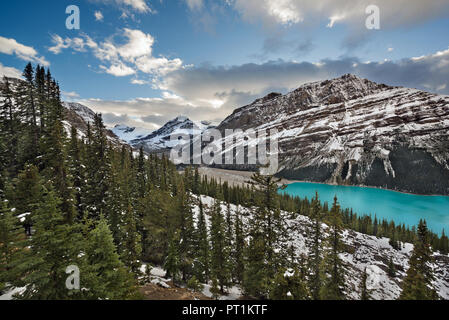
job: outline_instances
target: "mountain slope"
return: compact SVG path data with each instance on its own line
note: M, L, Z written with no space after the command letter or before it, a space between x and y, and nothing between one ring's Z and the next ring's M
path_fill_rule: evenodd
M279 133L279 176L290 179L356 185L365 185L423 194L449 194L449 97L429 93L418 90L379 84L351 75L346 75L337 79L307 84L290 93L284 95L273 93L237 110L220 124L218 129L249 129L264 130L277 129ZM224 166L235 168L239 166Z
M402 291L401 286L409 266L409 262L413 249L413 245L405 242L398 251L389 245L389 239L366 235L352 230L342 231L343 251L340 255L346 272L345 279L345 291L347 298L356 300L360 299L360 284L365 268L368 275L367 286L374 300L396 300ZM293 247L297 257L308 256L313 252L313 240L310 236L313 232L313 221L308 217L297 214L294 218L291 213L282 210L283 222L290 238L285 247ZM449 299L449 257L436 251L433 255L434 260L432 267L435 277L433 284L440 297L444 299ZM230 214L233 219L238 213L247 224L254 213L253 209L230 204ZM205 209L212 206L214 202L213 198L202 196L201 201ZM391 258L397 271L395 277L388 276L388 265ZM222 212L226 213L228 209L226 204L222 202ZM329 229L327 225L322 224L323 232L327 233ZM198 220L199 208L195 207L195 215ZM206 216L207 222L210 226L210 217ZM275 248L279 250L284 250L287 248Z
M128 143L132 141L137 139L141 139L147 136L152 133L152 131L148 129L143 128L131 127L121 124L118 124L111 129L112 132L122 140Z
M146 152L155 153L166 152L180 143L177 141L171 141L171 136L178 134L193 135L200 134L206 129L211 127L209 122L205 122L197 123L192 121L186 117L180 116L165 124L164 126L148 135L144 137L135 139L130 141L130 144L134 147L138 148L143 147Z
M92 126L94 122L95 112L89 108L83 105L78 103L68 102L63 102L65 117L64 125L67 133L70 134L72 124L78 131L79 137L84 137L87 132L88 122ZM120 146L125 144L118 136L114 134L111 130L105 129L105 133L108 140L112 145L116 146Z

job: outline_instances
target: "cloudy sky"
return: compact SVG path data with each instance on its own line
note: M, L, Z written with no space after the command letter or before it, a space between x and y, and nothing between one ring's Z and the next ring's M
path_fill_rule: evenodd
M449 0L216 0L40 0L0 1L0 74L19 77L26 62L48 66L61 85L64 99L80 102L103 114L108 125L120 123L152 129L157 128L178 115L185 115L194 120L207 120L219 122L234 110L272 91L285 93L307 82L333 78L346 73L353 73L377 82L417 88L442 94L449 94ZM80 10L80 30L66 29L66 7L76 4ZM380 11L380 30L366 29L366 21L373 11L366 11L370 5L376 5Z

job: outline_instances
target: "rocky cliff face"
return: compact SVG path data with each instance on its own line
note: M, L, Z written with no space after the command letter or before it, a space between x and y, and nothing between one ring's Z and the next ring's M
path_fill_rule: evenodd
M273 93L237 110L217 127L222 131L226 129L277 129L279 133L279 160L280 164L278 175L289 179L355 185L366 185L422 194L449 194L449 97L429 93L414 89L395 87L379 84L351 75L346 75L337 79L307 84L290 93L284 95Z
M65 117L64 125L67 132L70 136L71 126L74 126L78 131L79 137L85 137L87 131L87 127L90 122L91 127L94 122L95 112L89 108L83 105L78 103L68 102L63 102ZM108 140L113 146L120 147L126 144L115 133L110 130L106 129L104 131L106 136Z

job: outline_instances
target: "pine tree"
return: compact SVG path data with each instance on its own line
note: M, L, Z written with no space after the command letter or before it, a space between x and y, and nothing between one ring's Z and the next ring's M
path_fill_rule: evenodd
M396 267L393 261L392 257L390 257L388 265L388 274L390 278L395 278L396 276Z
M60 98L59 86L55 83L51 98L47 104L47 110L45 116L45 133L42 135L40 143L40 150L42 154L42 162L41 164L43 176L47 178L51 182L61 199L61 211L64 213L66 221L72 223L77 216L75 204L75 195L73 191L73 185L71 177L69 173L66 149L66 136L63 123L64 118L63 107Z
M318 192L315 197L312 201L311 216L313 220L312 236L313 242L311 257L309 261L310 265L311 273L309 281L310 282L309 286L311 290L312 299L317 300L321 300L321 290L323 281L322 262L322 258L321 254L322 248L322 240L321 217L321 210L320 206Z
M101 217L96 226L89 234L86 251L87 264L88 264L85 280L85 285L88 289L84 294L90 299L105 299L110 300L133 299L138 298L136 283L133 277L128 271L120 260L107 221L104 217Z
M210 212L211 220L211 228L210 232L211 244L211 273L213 274L213 278L217 278L221 293L224 293L225 286L229 285L230 275L230 271L227 259L229 256L229 248L226 244L225 223L221 210L221 203L219 200L215 200Z
M361 296L360 300L371 300L370 292L369 291L367 287L367 283L368 277L367 270L365 267L363 274L362 273L362 278L360 282L360 288Z
M449 253L449 240L445 233L445 231L443 228L441 239L440 237L439 243L439 247L441 254L446 255Z
M270 283L266 273L265 256L264 251L265 245L261 236L253 236L250 240L248 247L246 248L245 259L245 269L244 274L243 287L245 294L257 298L268 298L268 294L270 286Z
M197 228L197 247L196 251L198 256L197 263L198 267L196 272L198 280L204 283L209 280L210 260L210 252L209 239L206 221L203 206L201 199L200 198L199 205L199 214Z
M3 201L0 213L0 284L10 283L12 279L16 278L13 261L15 258L23 249L25 235L20 225L20 221L13 214L11 210L7 205L7 201ZM2 285L0 285L0 290L3 290Z
M213 299L218 300L220 297L221 293L222 293L220 288L219 287L219 282L215 276L216 275L213 275L212 280L212 285L210 289L210 291L212 294Z
M122 256L122 260L127 267L129 267L136 277L140 274L141 262L140 262L142 250L141 243L141 236L137 231L136 220L135 215L130 205L129 206L125 216L123 229L124 233L122 241L121 246L123 246Z
M242 283L245 270L245 264L244 257L246 244L245 243L245 239L243 231L243 226L242 221L240 215L239 208L238 206L235 222L235 258L234 277L238 283Z
M329 229L329 235L327 239L327 243L328 247L326 251L326 255L324 261L326 274L328 275L324 282L324 286L322 289L321 297L326 300L340 300L345 299L344 292L345 283L344 270L339 254L342 252L343 247L342 238L341 240L342 225L340 207L337 201L337 197L335 197L329 218L330 222Z
M69 291L65 286L67 275L65 272L66 268L71 265L82 265L80 258L82 238L76 227L69 225L64 222L64 218L59 208L60 200L53 190L49 190L42 198L33 216L34 226L36 230L31 239L29 245L30 250L24 250L22 257L16 262L16 268L21 275L14 284L18 286L22 286L26 285L26 289L20 298L25 299L54 300L70 299L77 296L78 293Z
M272 176L264 176L257 173L252 176L250 183L256 190L256 204L257 208L251 220L250 236L252 238L249 243L247 262L248 262L243 285L248 294L258 297L267 297L271 281L274 277L276 270L284 265L287 261L281 255L282 249L285 245L282 240L281 236L287 234L283 228L278 199L279 181Z
M4 166L1 172L2 175L4 171L3 169L7 169L7 173L11 176L13 176L17 173L18 167L18 153L19 131L21 125L18 113L13 103L14 95L9 82L8 78L4 77L3 82L0 86L0 93L4 98L0 105L0 138L4 144L2 154L6 158L1 159Z
M182 180L178 187L177 194L179 215L180 217L179 228L180 232L179 259L182 275L182 280L185 281L193 274L192 266L195 259L194 252L194 243L195 231L193 222L192 201L190 193L185 189Z
M431 248L429 244L429 236L426 221L421 220L418 226L417 235L417 240L414 245L414 249L409 262L409 269L407 270L407 274L402 283L402 292L399 299L402 300L435 300L439 298L432 284L433 278L432 268L429 264L433 261Z
M42 180L39 174L37 167L33 165L29 165L24 170L19 173L18 177L14 181L14 188L7 190L7 198L11 200L12 205L16 210L17 215L27 215L23 223L27 234L31 236L31 230L33 217L35 214L35 210L42 198L43 192Z
M73 185L76 210L78 221L82 219L84 212L83 213L82 202L81 189L84 182L84 173L81 156L81 144L78 138L78 133L76 128L72 125L71 132L70 141L68 147L68 157L69 161L68 170L73 182Z
M83 210L87 210L91 218L97 221L102 213L106 214L108 207L110 194L108 193L110 186L110 172L111 166L106 137L104 131L104 126L101 115L96 115L93 130L88 130L87 134L86 157L85 161L86 173L86 181L83 192L82 203Z
M200 292L202 291L204 287L196 277L197 276L192 276L187 283L187 288L188 288L195 292Z
M177 283L179 279L179 274L181 269L179 259L179 248L178 250L179 242L179 235L177 234L176 233L170 242L168 252L165 263L164 264L164 269L167 271L166 276L167 278L171 277L173 282L173 283Z
M270 289L270 299L275 300L308 300L310 297L310 293L305 282L302 278L301 274L298 269L281 269L276 275Z
M45 106L47 99L46 101L45 86L45 68L38 65L36 68L35 75L35 79L34 81L36 89L36 108L39 112L40 122L40 132L44 131L45 127Z
M26 127L25 126L25 131L21 138L21 145L20 152L21 150L20 159L21 163L28 163L36 164L36 160L38 155L39 137L37 122L37 114L35 97L34 74L34 70L32 65L30 62L25 68L23 74L25 81L20 83L18 87L17 98L22 118Z

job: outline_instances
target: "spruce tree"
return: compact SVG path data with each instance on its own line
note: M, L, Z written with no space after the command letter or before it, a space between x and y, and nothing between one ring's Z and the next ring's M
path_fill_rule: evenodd
M324 286L322 289L321 297L326 300L340 300L345 299L344 293L345 281L345 274L343 265L339 255L343 251L342 234L342 225L340 207L337 201L337 197L335 197L329 218L329 235L327 239L327 245L325 258L324 260L325 270L327 277L324 282Z
M112 195L107 191L109 191L111 179L110 175L111 165L108 150L107 140L104 131L104 126L101 115L96 114L93 129L88 128L85 165L86 169L86 181L83 192L82 202L83 210L87 210L91 218L98 220L101 214L107 214L108 205L110 200L109 196Z
M390 257L388 265L388 274L390 278L395 278L396 276L396 267L393 261L393 259L394 258Z
M78 138L78 133L76 128L72 125L71 132L70 141L68 145L68 156L69 162L68 167L68 171L71 177L73 183L74 195L74 201L76 208L76 216L79 222L82 218L84 213L82 206L82 186L84 182L84 171L82 161L82 150L81 152L82 145Z
M417 231L417 240L414 245L414 249L409 262L409 269L407 270L407 274L402 283L402 291L399 299L404 300L435 300L439 298L433 286L432 282L434 278L431 266L430 265L433 261L431 248L429 242L429 236L426 221L424 220L420 220Z
M368 277L367 270L365 267L363 274L362 273L362 278L360 282L360 291L361 293L360 300L371 300L370 292L367 287L367 283Z
M9 82L8 78L4 77L3 81L0 85L0 92L3 97L3 101L0 101L0 138L3 144L2 156L3 154L2 164L3 168L0 173L3 174L6 168L9 176L13 176L17 173L18 167L18 152L19 132L21 124L17 109L13 102L14 100L14 94Z
M28 165L24 170L20 172L18 176L13 182L14 187L7 190L7 198L11 200L11 204L16 210L16 215L24 215L26 216L23 224L27 234L31 236L31 230L33 223L33 216L36 214L35 211L42 198L44 189L43 190L42 179L36 166L32 165Z
M244 289L251 295L258 297L267 297L270 284L278 268L282 267L286 263L286 259L282 256L284 244L282 236L287 234L283 228L283 224L278 201L279 180L271 176L264 176L256 172L252 177L250 183L254 189L256 197L255 201L257 207L250 222L251 227L249 231L251 239L248 246L247 269L245 270Z
M194 253L194 242L195 232L193 220L192 201L191 194L186 190L182 181L181 181L178 187L177 193L178 207L180 220L179 223L180 236L179 253L179 259L182 275L182 280L185 281L193 274L193 262L195 258Z
M313 300L321 300L321 290L323 281L322 262L322 239L321 216L321 211L318 193L317 192L315 197L312 201L311 216L313 224L312 229L312 238L313 240L311 256L309 261L310 265L311 274L309 279L311 292Z
M18 87L18 91L16 96L18 101L18 105L20 109L21 117L24 121L25 129L21 137L20 159L21 163L28 163L37 164L36 161L38 155L39 139L39 135L37 123L37 114L35 96L34 73L34 69L31 63L28 63L24 70L23 75L25 81L21 82Z
M166 276L167 278L171 277L173 282L173 283L177 283L179 279L179 274L181 270L179 259L179 235L175 234L171 240L169 246L168 253L164 264L164 268L166 271Z
M18 218L14 216L11 210L8 206L6 200L1 204L0 213L0 284L4 284L9 283L18 276L15 274L14 261L15 257L23 250L25 234ZM1 285L0 286L0 291L3 289Z
M246 245L245 240L243 225L238 207L236 215L235 224L235 253L234 251L235 256L234 277L238 283L242 283L245 269L245 264L244 257Z
M95 228L89 234L86 250L87 266L85 285L88 290L84 294L90 299L114 300L131 299L139 298L135 280L122 263L119 258L107 220L101 216Z
M270 292L270 300L306 300L310 299L310 293L304 280L299 270L295 268L296 269L281 269L276 275L271 285Z
M201 199L199 201L199 212L197 228L197 248L196 250L198 258L197 259L197 272L196 272L198 280L204 283L209 280L210 262L210 251L209 238L204 210L203 205Z
M218 281L221 293L224 293L225 287L229 284L230 276L230 270L228 262L229 252L230 248L227 246L226 241L225 222L221 210L221 203L219 200L215 200L210 212L211 222L210 239L211 237L211 273Z
M75 197L72 180L69 171L68 159L66 151L66 135L63 124L64 116L63 107L60 98L59 86L55 84L51 97L47 105L47 109L45 117L45 133L42 135L40 143L40 150L42 154L42 160L41 164L43 176L51 182L61 199L61 210L64 214L67 222L72 223L77 216L75 204Z
M140 262L142 250L141 243L141 237L137 230L135 214L129 204L124 220L123 233L123 238L121 244L122 248L123 247L121 256L124 263L134 274L137 278L140 274L141 262Z
M33 220L35 232L29 241L29 250L24 250L19 260L17 261L15 266L21 275L16 282L17 286L27 286L20 298L24 299L57 300L70 299L77 296L78 292L72 292L68 290L65 285L67 277L66 268L71 265L83 265L80 256L83 239L76 227L66 224L64 217L59 208L60 200L54 191L50 189L42 197L33 216Z

